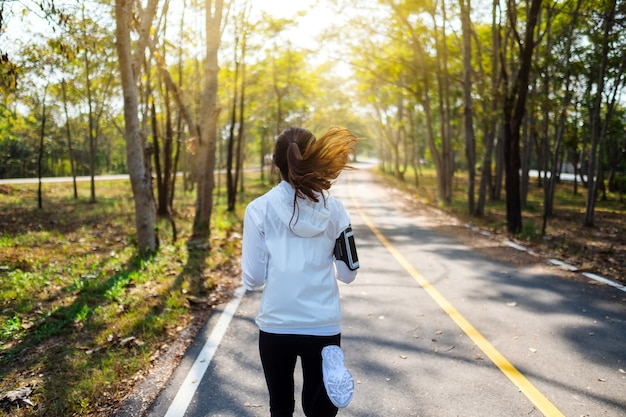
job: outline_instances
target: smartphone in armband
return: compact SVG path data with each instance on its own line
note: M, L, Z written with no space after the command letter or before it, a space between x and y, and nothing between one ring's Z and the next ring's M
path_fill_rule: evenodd
M347 265L349 269L353 271L359 268L359 262L353 232L351 226L348 226L340 235L335 242L334 253L336 259L343 261Z

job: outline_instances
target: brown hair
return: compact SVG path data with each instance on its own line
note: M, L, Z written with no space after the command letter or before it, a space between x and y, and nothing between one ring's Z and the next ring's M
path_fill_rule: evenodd
M331 127L317 139L310 131L300 127L292 127L282 132L277 138L274 153L274 161L281 173L282 178L290 183L296 191L296 197L306 197L316 202L324 190L328 190L344 168L349 168L348 164L351 154L355 152L355 146L358 140L348 129L339 127Z

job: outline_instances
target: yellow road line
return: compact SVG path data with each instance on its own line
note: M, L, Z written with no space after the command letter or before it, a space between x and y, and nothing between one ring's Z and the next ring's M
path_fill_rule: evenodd
M361 207L354 195L352 185L350 180L350 196L364 222L379 240L414 279L484 353L526 396L546 417L566 417L563 413L549 400L516 368L435 288L425 277L418 272L386 238L376 227Z

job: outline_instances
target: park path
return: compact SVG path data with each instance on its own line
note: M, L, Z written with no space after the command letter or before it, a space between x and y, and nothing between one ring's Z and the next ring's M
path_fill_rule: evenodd
M520 267L490 260L453 239L425 226L427 219L408 209L400 192L386 188L365 168L346 172L331 191L349 208L358 245L361 268L356 281L349 285L341 284L343 319L342 345L356 382L354 401L339 416L367 417L450 416L593 416L618 417L626 415L626 296L618 289L544 273L546 268ZM231 303L216 310L159 397L149 407L147 416L226 417L269 416L267 393L257 350L258 330L254 322L261 292L240 292ZM296 416L303 416L296 391Z

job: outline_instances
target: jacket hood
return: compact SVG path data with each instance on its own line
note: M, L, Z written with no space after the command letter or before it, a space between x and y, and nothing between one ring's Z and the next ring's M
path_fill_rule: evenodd
M295 191L289 182L282 180L276 188L279 198L270 200L270 205L275 211L279 218L292 232L301 237L312 237L321 233L327 229L330 218L330 211L325 203L324 198L320 197L319 201L315 202L306 198L298 198L294 213L294 197ZM326 200L330 197L326 195Z

